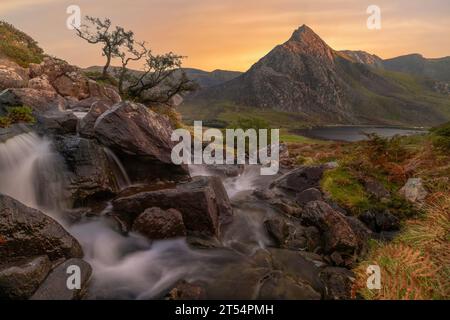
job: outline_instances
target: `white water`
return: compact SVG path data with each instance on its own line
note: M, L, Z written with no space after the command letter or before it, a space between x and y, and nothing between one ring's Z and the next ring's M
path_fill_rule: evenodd
M78 239L84 249L85 259L92 265L94 272L89 298L118 298L145 299L158 297L180 279L191 281L199 280L208 281L213 280L214 270L222 266L223 262L216 262L226 256L222 250L195 250L190 248L184 239L176 239L152 243L136 234L125 236L115 231L114 222L105 217L87 220L75 225L68 227L68 231ZM35 134L30 133L17 136L0 145L0 192L8 195L31 207L36 208L64 223L59 214L66 204L64 165L58 154L53 151L50 141ZM254 243L255 247L264 247L266 240L261 229L264 210L256 208L236 208L234 226L224 236L224 245L231 247L238 242ZM256 187L260 169L248 167L239 177L226 179L224 183L231 199L235 199ZM121 182L124 186L129 183L125 170L113 153L108 154L118 168ZM209 175L208 169L198 167L196 174Z
M0 144L0 193L8 195L31 207L44 210L54 213L63 209L66 205L66 199L64 179L64 168L58 154L53 151L50 141L39 137L33 133L23 133Z

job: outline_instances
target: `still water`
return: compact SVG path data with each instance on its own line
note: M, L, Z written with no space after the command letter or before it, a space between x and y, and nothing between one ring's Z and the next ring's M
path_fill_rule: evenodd
M409 135L424 134L428 131L419 129L384 127L356 126L331 126L329 127L317 127L309 129L300 129L295 131L295 133L308 137L327 140L344 141L350 142L359 141L367 139L366 133L375 133L382 137L392 137L396 135L403 135L401 136Z

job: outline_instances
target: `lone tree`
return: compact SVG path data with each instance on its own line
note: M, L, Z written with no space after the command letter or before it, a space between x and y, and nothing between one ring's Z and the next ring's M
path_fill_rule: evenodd
M78 36L91 44L102 44L102 55L106 57L106 62L104 66L102 75L106 78L108 75L108 70L111 64L112 59L119 56L121 46L128 46L134 42L134 33L131 31L125 31L123 27L116 26L115 29L111 30L111 19L103 19L86 16L86 23L82 24L79 28L73 26Z
M119 92L126 98L148 104L170 104L174 96L196 90L198 86L195 82L189 79L181 66L184 57L173 53L172 52L160 55L154 55L144 42L135 41L133 31L125 31L123 27L116 26L114 31L110 31L112 22L108 19L102 20L98 18L86 17L88 24L84 24L79 28L75 28L77 35L92 44L103 43L102 51L107 60L103 70L103 76L107 77L112 60L116 58L120 60L120 66L114 69L114 75L117 79ZM141 62L142 70L133 70L129 69L129 64L133 62Z

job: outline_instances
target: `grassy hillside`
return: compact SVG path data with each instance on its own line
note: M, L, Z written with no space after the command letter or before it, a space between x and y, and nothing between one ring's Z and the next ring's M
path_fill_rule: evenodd
M38 45L37 42L27 35L13 26L6 22L0 20L0 56L7 57L23 67L27 67L31 63L39 63L43 60L44 52Z

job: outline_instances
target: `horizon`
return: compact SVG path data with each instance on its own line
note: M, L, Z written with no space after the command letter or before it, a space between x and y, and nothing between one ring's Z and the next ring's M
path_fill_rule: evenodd
M450 11L450 3L443 0L433 0L426 5L417 0L411 1L402 0L392 4L387 0L381 0L376 4L381 7L382 30L369 30L366 26L368 15L365 10L371 3L367 1L320 0L312 4L302 0L260 1L242 1L232 0L226 3L201 0L193 3L186 0L152 1L135 0L118 10L118 0L109 1L105 8L105 0L92 1L80 0L75 2L66 0L3 0L0 9L3 19L33 37L46 52L84 68L103 64L103 58L98 53L97 47L86 43L65 27L67 16L66 10L69 5L79 5L83 16L87 15L111 18L112 23L134 31L137 39L147 41L154 52L161 53L172 51L187 57L182 67L207 71L222 70L244 72L276 46L285 42L299 26L306 24L332 48L337 51L345 50L364 51L384 59L413 54L419 54L430 59L450 56L450 43L443 43L441 39L446 36L450 26L447 16Z

